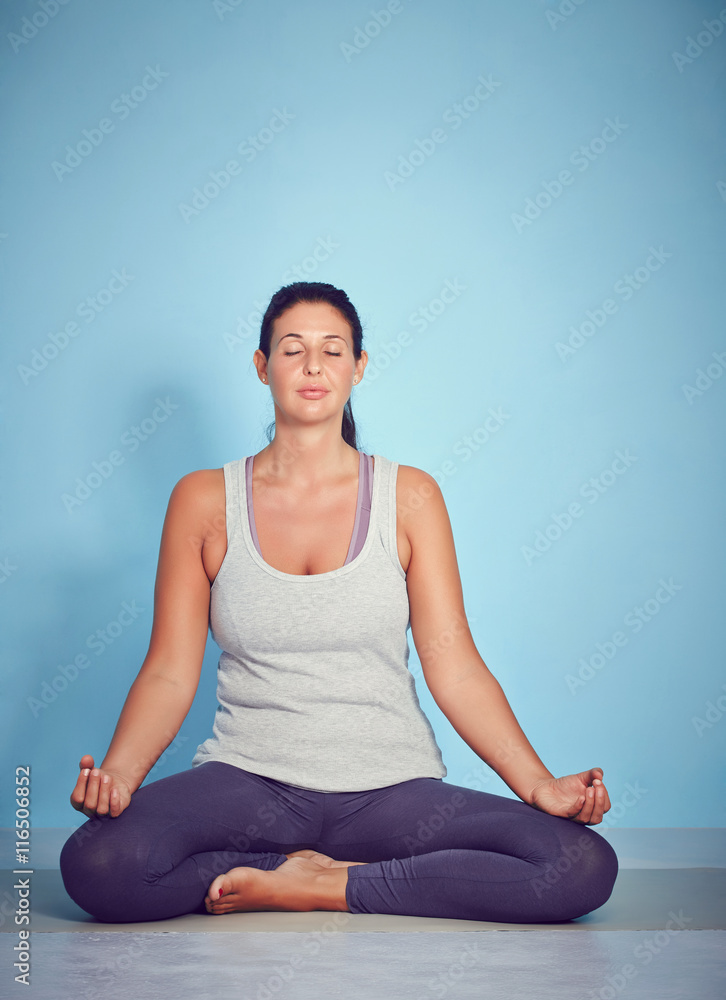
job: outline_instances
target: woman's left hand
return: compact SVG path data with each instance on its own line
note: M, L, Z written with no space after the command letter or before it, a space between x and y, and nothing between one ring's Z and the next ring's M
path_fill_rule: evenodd
M603 772L601 768L593 768L587 771L558 778L543 779L537 783L532 791L530 804L541 811L588 825L600 824L604 813L608 811L611 805L607 791L602 781Z

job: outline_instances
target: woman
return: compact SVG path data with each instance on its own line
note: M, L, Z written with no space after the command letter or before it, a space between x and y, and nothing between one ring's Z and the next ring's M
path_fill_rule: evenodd
M520 728L501 688L477 652L467 624L452 533L441 491L430 474L358 451L349 397L368 364L358 315L345 293L328 284L300 282L278 290L266 311L253 361L275 404L275 437L258 455L183 477L172 492L162 534L150 646L102 764L84 755L70 803L90 818L64 845L60 866L67 891L80 906L103 921L154 920L194 911L220 914L238 910L341 910L518 922L558 922L586 914L608 900L617 874L617 857L607 841L591 829L611 806L599 767L556 779L544 766ZM452 785L407 667L409 624L430 693L458 733L494 769L522 801ZM199 747L190 770L139 787L181 726L196 693L209 624L221 652L214 734Z

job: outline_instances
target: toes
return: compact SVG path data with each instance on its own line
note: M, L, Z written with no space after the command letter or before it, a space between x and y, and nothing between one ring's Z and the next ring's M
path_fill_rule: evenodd
M205 900L205 904L208 910L222 897L231 890L231 882L226 874L222 874L215 879L210 886Z
M224 901L219 903L211 903L207 908L209 913L216 915L218 915L234 911L235 909L231 902Z

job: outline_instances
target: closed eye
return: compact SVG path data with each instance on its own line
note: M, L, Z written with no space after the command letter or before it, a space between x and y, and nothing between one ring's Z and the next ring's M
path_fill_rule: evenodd
M303 352L296 352L284 351L285 356L293 356ZM326 353L332 356L341 356L341 352L331 352L329 351L324 353Z

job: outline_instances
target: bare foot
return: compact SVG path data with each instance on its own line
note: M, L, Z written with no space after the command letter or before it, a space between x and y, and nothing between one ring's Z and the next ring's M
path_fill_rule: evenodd
M274 870L269 871L248 867L239 867L217 877L210 886L205 902L206 910L213 915L239 911L280 910L285 911L335 910L348 911L346 898L347 872L339 866L326 867L307 857L294 856Z
M303 857L307 858L324 868L346 868L350 866L366 864L362 862L339 861L321 853L310 849L305 849L293 852L286 854L286 858Z

